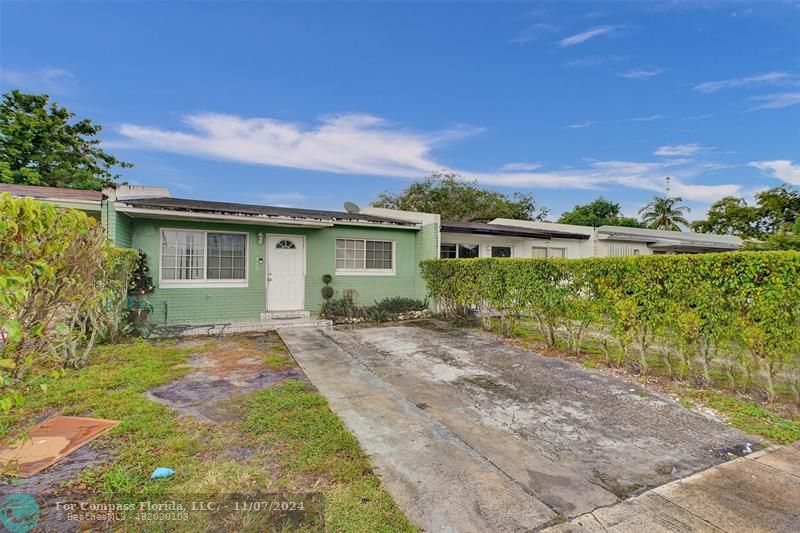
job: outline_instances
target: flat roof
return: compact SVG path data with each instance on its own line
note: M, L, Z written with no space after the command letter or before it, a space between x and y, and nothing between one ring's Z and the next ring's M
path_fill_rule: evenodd
M589 239L589 235L576 233L539 229L520 226L513 226L497 224L451 221L441 221L441 232L461 233L485 235L496 235L546 239L557 238L583 240Z
M12 184L0 184L0 193L5 192L9 192L12 196L23 197L29 197L38 199L59 200L66 200L90 202L99 202L103 199L101 191L41 186L36 186Z
M416 228L417 224L411 221L367 214L270 206L197 200L168 197L125 198L119 202L138 208L172 211L263 217L271 217L294 218L307 220L378 223Z
M697 233L689 231L674 231L658 230L642 228L634 228L615 226L601 226L597 228L598 235L608 236L620 240L637 240L650 243L673 242L716 245L721 245L731 247L736 247L741 246L742 241L739 237L730 235L724 235L709 233Z

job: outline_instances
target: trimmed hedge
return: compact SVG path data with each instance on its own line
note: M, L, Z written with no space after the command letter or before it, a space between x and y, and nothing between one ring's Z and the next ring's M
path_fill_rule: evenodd
M648 372L648 356L655 344L666 345L671 349L658 351L670 373L695 373L710 382L710 365L723 365L732 385L736 384L734 373L748 374L755 368L762 370L770 400L775 397L775 377L785 370L797 403L800 399L800 252L742 252L738 253L571 259L452 259L423 261L422 271L430 296L438 302L440 311L449 318L477 308L487 328L490 314L499 314L503 333L511 334L520 315L529 315L535 319L547 343L554 346L557 332L564 331L571 350L576 353L589 326L605 331L617 349L602 341L609 363L618 363L636 355L642 372Z

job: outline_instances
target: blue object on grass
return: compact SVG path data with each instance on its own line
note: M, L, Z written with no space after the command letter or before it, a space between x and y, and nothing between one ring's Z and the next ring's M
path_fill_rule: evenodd
M175 474L174 470L170 468L162 467L157 467L151 475L151 479L156 479L169 477Z

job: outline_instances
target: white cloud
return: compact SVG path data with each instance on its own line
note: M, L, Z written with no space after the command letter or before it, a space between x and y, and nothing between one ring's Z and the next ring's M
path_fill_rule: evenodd
M608 186L619 186L658 193L663 192L665 175L674 175L671 184L674 193L683 197L687 200L699 202L713 202L725 196L736 194L742 188L736 184L707 185L688 183L675 175L691 178L701 175L704 171L701 165L694 166L683 161L670 161L661 162L593 161L583 168L568 169L546 172L507 172L485 173L463 172L465 176L473 177L484 183L503 186L572 189L602 189Z
M753 111L765 109L776 109L788 107L800 104L800 92L785 92L783 93L779 93L767 95L751 97L751 100L757 101L761 103L747 109L747 111Z
M691 144L669 145L660 146L654 153L654 155L672 157L683 157L695 155L701 151L701 146L696 143L689 143Z
M590 56L576 59L566 62L561 66L568 68L587 68L601 66L606 64L615 63L627 59L623 56L611 55L605 56Z
M572 46L583 43L594 38L605 35L609 35L615 32L617 28L616 26L598 26L565 38L558 41L558 45L563 48Z
M749 165L759 169L771 176L789 184L796 185L800 185L800 164L795 164L791 161L787 160L773 160L771 161L762 161L750 162Z
M567 127L571 129L587 128L597 124L610 124L627 123L650 122L666 118L666 115L657 114L651 115L630 118L605 120L601 121L589 120L569 125Z
M665 118L665 115L655 114L656 115L651 115L620 120L620 122L650 122L658 120Z
M617 73L618 76L625 78L632 79L645 80L658 75L664 72L664 70L659 68L653 69L635 69L621 73Z
M123 123L119 130L122 135L149 149L198 156L212 159L340 173L415 177L441 167L428 157L430 150L441 143L471 135L479 131L475 128L459 127L434 133L423 133L391 128L382 118L361 114L347 114L325 117L313 128L303 128L297 124L269 118L242 118L232 115L207 113L190 115L183 120L191 131L175 131Z
M0 84L4 85L4 90L19 89L23 89L31 91L41 91L53 94L68 94L73 91L77 83L77 79L70 71L60 68L45 67L47 68L32 70L22 70L0 69Z
M584 122L576 123L567 126L568 128L573 129L578 129L591 127L592 125L597 124L597 121L593 121L589 120Z
M699 84L694 87L695 90L705 93L712 93L723 89L759 85L776 85L791 83L793 76L786 72L773 71L768 73L761 74L740 78L705 82Z
M543 166L539 163L531 163L515 162L504 164L501 168L501 170L506 171L529 171L538 169Z
M543 23L536 23L528 26L517 35L508 41L511 43L516 44L526 44L537 40L543 36L558 31L558 27L551 24Z
M668 174L674 176L673 187L688 200L711 201L740 190L738 185L696 185L687 181L704 174L708 168L687 160L671 159L653 162L609 161L588 161L582 167L545 171L536 162L511 162L494 171L477 172L469 169L450 168L437 161L431 154L438 146L482 131L476 128L461 127L435 132L421 132L393 126L379 117L359 114L346 114L323 118L318 124L308 127L271 118L248 118L218 114L198 114L185 117L186 130L173 130L129 124L120 127L119 131L126 139L127 148L147 149L243 163L354 175L419 178L437 170L450 170L488 185L569 189L601 189L607 186L618 186L657 192L663 190L663 177ZM289 203L301 200L295 193L275 193L274 197L263 200ZM649 121L661 117L654 115L647 117L636 117L624 121Z

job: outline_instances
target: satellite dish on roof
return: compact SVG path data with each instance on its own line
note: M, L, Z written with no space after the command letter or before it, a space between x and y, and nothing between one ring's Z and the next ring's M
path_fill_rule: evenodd
M347 212L351 214L356 214L360 212L360 207L356 204L352 202L348 201L344 203L344 207Z

